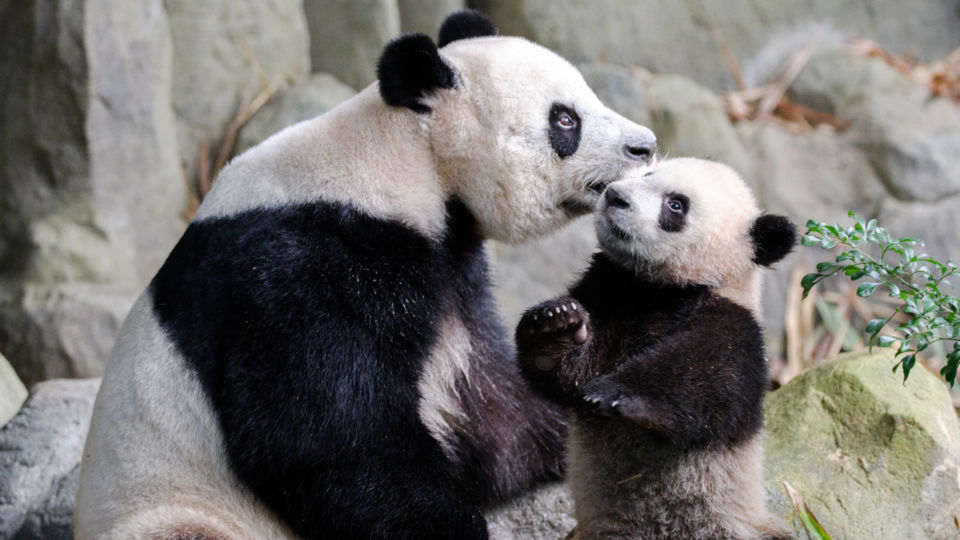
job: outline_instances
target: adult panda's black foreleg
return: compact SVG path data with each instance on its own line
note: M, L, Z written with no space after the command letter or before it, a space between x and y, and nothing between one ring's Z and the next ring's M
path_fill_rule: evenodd
M473 230L472 219L461 206L451 206L451 231L463 232L448 241L458 274L456 312L470 333L471 349L467 373L456 382L456 393L463 415L451 420L453 458L457 473L466 487L484 502L495 502L528 490L543 482L563 477L568 413L563 407L543 399L531 389L520 373L514 348L501 322L490 287L488 267L481 239Z

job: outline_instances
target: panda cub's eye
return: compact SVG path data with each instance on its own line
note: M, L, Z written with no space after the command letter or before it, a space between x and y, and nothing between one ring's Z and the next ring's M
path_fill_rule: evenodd
M560 111L556 116L554 121L557 126L565 130L569 130L577 128L577 121L569 113L565 111Z
M678 213L682 213L684 209L684 205L680 200L676 199L670 199L667 204L669 209L673 212Z

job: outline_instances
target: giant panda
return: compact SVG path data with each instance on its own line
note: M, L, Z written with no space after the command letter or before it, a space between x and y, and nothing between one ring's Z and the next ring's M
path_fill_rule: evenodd
M596 215L597 236L602 249L570 293L527 310L518 326L516 336L522 372L542 396L573 408L568 474L575 505L578 540L605 538L644 539L662 538L759 540L792 538L774 522L764 505L761 428L767 373L760 322L760 268L776 263L792 249L796 235L794 225L784 217L761 213L743 180L729 166L690 158L663 161L654 172L633 175L608 185Z
M520 38L497 36L492 22L474 11L452 14L441 26L439 46L424 34L407 34L386 45L378 66L379 81L327 114L288 128L233 160L222 172L192 222L125 321L104 375L82 461L74 527L78 539L484 538L488 535L478 505L505 498L562 474L565 419L561 408L534 395L520 377L512 346L493 306L483 240L518 242L549 232L592 210L603 188L625 171L648 167L656 152L653 132L606 109L571 64L544 48Z

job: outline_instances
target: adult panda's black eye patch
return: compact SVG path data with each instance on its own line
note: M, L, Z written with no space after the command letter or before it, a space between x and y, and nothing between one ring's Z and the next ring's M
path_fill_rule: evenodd
M551 146L560 158L565 158L577 152L581 137L581 124L580 117L573 108L554 102L549 113L549 125L548 132Z
M666 232L678 232L682 230L685 224L687 212L689 211L690 203L689 197L678 193L668 193L663 198L658 223L659 227Z

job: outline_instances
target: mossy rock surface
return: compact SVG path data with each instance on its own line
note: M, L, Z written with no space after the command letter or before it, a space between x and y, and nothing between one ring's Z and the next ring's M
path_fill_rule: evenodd
M806 372L769 396L766 402L765 420L768 434L766 464L767 491L771 509L800 532L801 526L781 484L788 481L803 497L807 505L834 538L866 539L897 538L957 538L960 534L954 518L960 519L960 425L942 379L918 366L904 385L901 374L890 373L895 361L892 352L843 355Z

